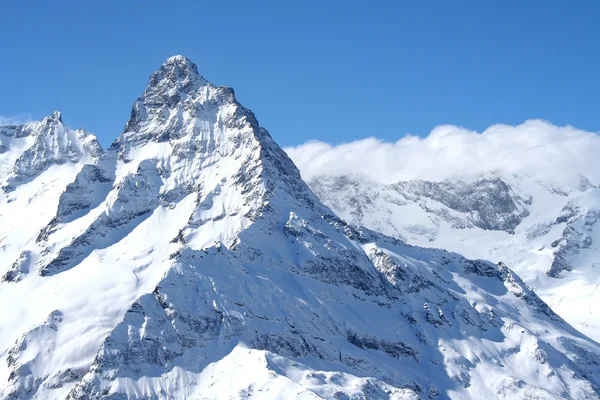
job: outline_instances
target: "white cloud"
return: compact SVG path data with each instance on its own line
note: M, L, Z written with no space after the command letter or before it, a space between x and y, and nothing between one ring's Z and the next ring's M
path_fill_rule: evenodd
M9 125L13 125L20 124L33 121L31 115L19 115L17 116L8 117L4 116L0 116L0 126Z
M302 145L285 149L301 171L304 179L309 181L318 176L335 176L360 173L365 174L377 181L386 183L414 179L440 180L457 176L468 176L497 171L512 173L526 173L538 179L571 179L580 173L596 184L600 183L600 134L579 130L570 126L559 127L540 120L531 120L517 126L495 125L480 133L455 126L438 126L426 137L406 136L393 143L383 141L373 137L348 143L333 145L318 141L310 141Z

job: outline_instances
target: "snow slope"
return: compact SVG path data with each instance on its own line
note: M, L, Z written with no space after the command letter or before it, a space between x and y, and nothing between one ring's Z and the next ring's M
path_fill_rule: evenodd
M523 174L507 174L498 172L437 182L415 180L383 185L362 175L318 177L309 184L322 201L350 223L366 226L416 245L448 249L470 257L504 262L513 269L560 315L577 328L596 340L600 340L600 241L600 188L581 175L566 183Z
M348 225L322 204L301 179L299 171L248 109L237 103L232 89L214 86L199 75L196 66L183 56L170 57L151 78L147 90L135 103L124 132L103 155L83 167L60 195L53 215L16 263L20 277L0 283L0 399L163 399L320 398L379 399L600 398L600 345L579 333L555 314L506 265L472 260L441 250L415 247L373 231Z

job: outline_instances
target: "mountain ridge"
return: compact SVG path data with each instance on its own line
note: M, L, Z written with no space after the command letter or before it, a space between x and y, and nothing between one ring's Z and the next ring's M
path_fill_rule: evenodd
M597 227L600 188L583 176L568 186L556 186L546 181L537 181L533 176L496 173L436 182L409 181L386 185L378 183L363 176L319 177L309 183L320 199L351 223L369 227L417 245L443 248L475 258L504 261L519 273L561 315L589 335L597 339L600 326L597 317L600 310L595 309L599 299L595 288L600 282L595 266L599 264L597 244L600 238ZM481 201L492 196L501 202ZM500 180L502 185L492 184Z

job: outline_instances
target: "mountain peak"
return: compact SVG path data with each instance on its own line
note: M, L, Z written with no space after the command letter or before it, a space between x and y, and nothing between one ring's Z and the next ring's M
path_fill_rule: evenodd
M59 111L55 111L51 114L50 118L54 120L58 121L62 123L62 113Z
M197 65L187 58L181 55L177 55L167 59L156 72L152 74L146 93L164 92L172 89L181 90L186 93L189 93L208 83L199 73Z
M54 111L51 115L44 118L40 121L9 127L1 132L5 138L1 144L4 148L3 153L8 153L9 157L5 159L3 168L0 168L0 175L4 175L0 182L4 192L11 191L20 185L32 181L52 166L68 164L77 168L101 155L103 151L94 135L82 129L74 130L64 125L62 119L62 114L58 111Z
M168 58L167 58L163 64L163 66L168 66L189 67L197 70L196 64L186 57L182 55L176 55Z
M301 180L299 172L289 158L274 142L266 130L260 126L254 114L237 102L233 89L212 84L199 75L195 64L183 56L175 56L166 60L152 76L144 94L136 100L132 108L131 116L122 135L110 146L119 159L129 162L138 157L139 151L150 143L164 152L159 155L152 153L154 157L165 157L172 154L191 165L198 165L197 169L191 170L177 180L179 186L184 180L194 187L204 180L205 167L203 163L213 165L227 164L227 171L238 171L236 177L227 175L227 179L246 182L245 178L253 175L257 182L265 183L271 191L277 186L310 203L314 200L305 183Z
M184 56L180 55L176 55L169 58L162 64L158 72L160 72L177 75L179 77L188 77L192 76L201 78L198 71L197 65L190 60Z
M201 103L207 99L199 95L203 88L218 89L200 75L196 65L184 56L179 55L168 58L151 76L143 95L136 100L133 106L130 118L125 127L124 138L117 139L116 145L124 139L129 140L146 141L148 135L139 133L143 125L150 122L161 126L174 115L182 111L182 108L189 107L191 103ZM163 139L170 137L169 134L163 135ZM178 129L169 129L171 133ZM131 134L137 131L139 134Z
M63 122L62 119L62 113L59 111L53 111L51 115L44 118L43 118L42 122L46 125L52 125L61 124L61 126Z

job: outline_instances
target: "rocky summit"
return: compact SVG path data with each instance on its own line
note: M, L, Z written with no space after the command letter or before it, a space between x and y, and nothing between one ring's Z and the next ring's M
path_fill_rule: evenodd
M136 100L124 131L104 153L90 133L65 128L59 113L39 122L0 128L2 187L0 202L0 293L0 399L446 399L559 399L592 399L600 397L600 345L572 328L505 264L470 259L441 249L414 247L397 238L347 224L317 198L300 177L300 172L248 109L239 104L232 88L215 86L198 74L197 66L183 56L170 57L151 77L144 94ZM450 211L439 216L482 229L514 230L528 214L528 197L513 194L500 180L489 180L474 185L398 185L397 190L434 200L463 213L461 200L479 212L457 220ZM575 234L568 234L557 246L575 242L586 244ZM498 204L486 205L486 198L498 198ZM569 222L580 214L564 214Z

